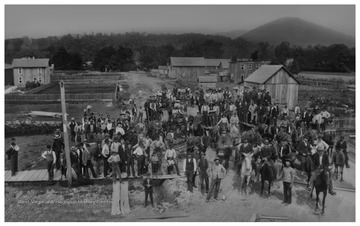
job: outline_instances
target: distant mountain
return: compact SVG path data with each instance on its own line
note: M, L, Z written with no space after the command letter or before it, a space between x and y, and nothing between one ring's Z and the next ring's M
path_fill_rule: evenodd
M283 41L287 41L293 45L297 45L305 47L309 45L315 45L319 44L323 45L338 44L344 44L350 47L355 47L355 37L348 35L342 33L298 18L290 17L286 17L265 24L254 29L248 32L241 36L243 39L254 42L269 42L270 44L277 45Z
M218 35L222 35L220 36L231 37L229 38L233 39L237 38L243 35L249 31L247 30L232 30L234 31L224 32L220 32L215 34Z

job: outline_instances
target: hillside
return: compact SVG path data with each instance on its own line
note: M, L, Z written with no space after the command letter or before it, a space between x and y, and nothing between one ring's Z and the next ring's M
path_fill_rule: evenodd
M234 31L224 32L220 32L216 34L218 35L228 37L232 39L234 39L240 37L249 31L247 30L232 30Z
M309 45L315 45L319 44L323 45L340 44L344 44L350 47L355 47L355 37L350 36L333 30L298 18L290 17L286 17L267 23L252 30L241 36L246 40L254 42L268 42L273 45L278 45L283 41L287 41L291 44L306 47Z

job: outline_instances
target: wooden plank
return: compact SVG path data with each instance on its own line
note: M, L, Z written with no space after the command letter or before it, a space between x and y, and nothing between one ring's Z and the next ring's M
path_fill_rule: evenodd
M46 170L36 170L39 172L36 174L37 175L33 177L32 180L33 181L40 181L40 180L43 176L41 175L45 172L44 171L46 172Z
M43 170L36 179L38 181L47 181L48 179L48 175L47 170Z
M5 171L5 181L8 181L11 176L11 171L7 170L9 171Z
M19 176L13 179L16 181L23 181L31 171L20 171L22 172L18 172Z
M30 170L28 174L27 173L26 177L23 178L22 181L32 181L31 178L33 178L35 174L36 177L38 174L37 170Z
M45 170L32 170L35 172L32 176L28 178L28 181L36 181L37 178L41 175L43 171L47 171Z
M120 206L120 182L118 181L115 183L113 183L113 189L112 200L111 215L121 215Z
M122 181L124 182L120 183L120 207L122 214L126 214L130 213L129 198L128 186L128 182L126 181Z

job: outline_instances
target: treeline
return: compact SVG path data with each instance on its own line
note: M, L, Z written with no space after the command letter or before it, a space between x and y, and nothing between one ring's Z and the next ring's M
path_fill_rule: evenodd
M321 71L331 71L342 72L355 70L355 48L349 48L345 45L317 46L311 46L304 48L289 45L291 43L284 42L277 46L272 46L267 43L252 43L241 38L231 39L225 36L197 34L191 33L178 35L172 34L151 34L141 33L107 34L100 33L96 34L72 35L34 39L26 38L9 39L5 40L5 63L11 63L14 58L25 57L50 58L50 62L55 64L55 70L77 70L82 69L85 62L92 61L93 65L91 69L100 70L122 71L138 69L149 69L169 63L169 57L174 56L216 58L251 58L255 60L269 60L275 63L287 64L292 72L297 72L302 70Z

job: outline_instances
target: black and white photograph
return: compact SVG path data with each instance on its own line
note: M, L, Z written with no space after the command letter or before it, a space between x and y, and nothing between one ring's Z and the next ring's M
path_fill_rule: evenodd
M356 222L356 124L356 86L355 79L356 3L286 4L254 4L250 2L227 4L221 2L192 5L188 2L175 4L171 2L134 4L130 1L110 4L91 2L87 4L14 4L9 1L3 5L4 69L3 134L4 222L277 222Z

